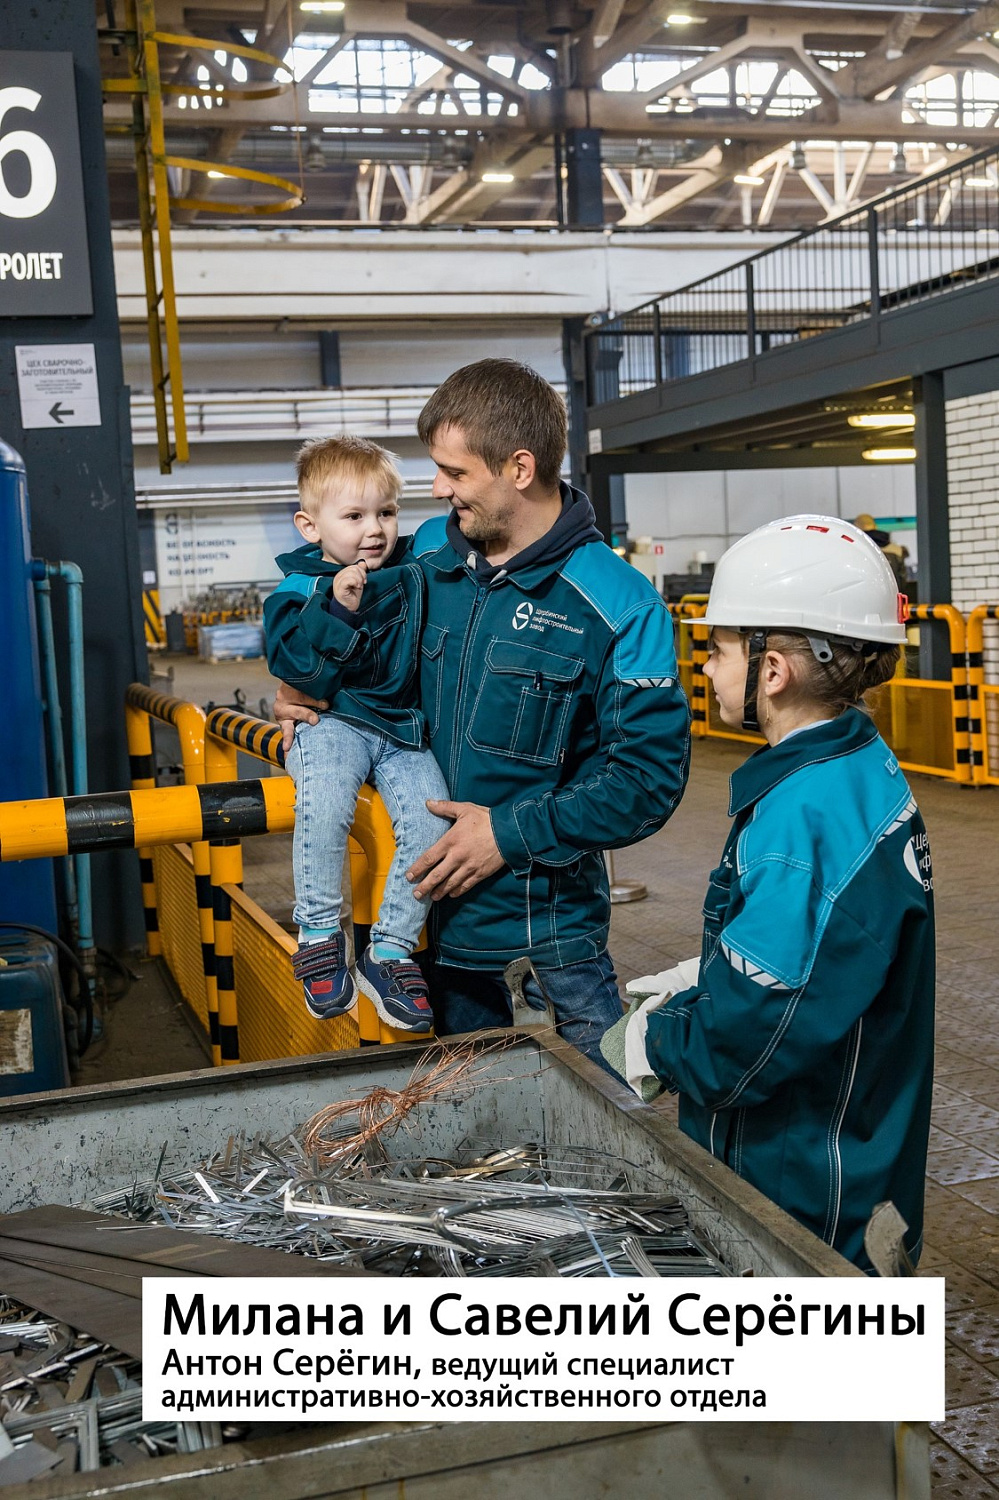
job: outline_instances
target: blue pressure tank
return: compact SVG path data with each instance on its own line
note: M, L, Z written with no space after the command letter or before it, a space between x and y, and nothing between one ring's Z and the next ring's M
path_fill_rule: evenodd
M4 675L4 704L8 717L0 763L0 802L48 797L43 711L32 582L28 495L24 462L18 453L0 440L0 661ZM28 922L55 932L57 919L52 860L47 859L0 863L0 922Z

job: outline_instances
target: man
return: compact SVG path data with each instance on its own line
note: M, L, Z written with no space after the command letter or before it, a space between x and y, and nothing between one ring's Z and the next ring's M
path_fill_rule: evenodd
M892 543L890 533L878 527L874 517L869 513L861 513L854 518L853 524L868 535L882 551L891 568L900 592L912 595L907 569L908 549L900 544Z
M622 1014L616 979L607 948L610 908L602 849L628 845L663 826L682 796L689 762L689 715L677 675L671 617L651 585L604 544L587 497L558 480L566 445L566 411L560 396L534 371L512 360L484 360L457 371L430 397L417 428L437 468L433 492L452 512L419 528L414 543L428 582L421 662L421 703L433 749L450 787L452 801L427 804L453 827L411 867L417 895L435 901L430 932L436 962L431 987L437 1030L445 1034L511 1023L510 997L502 976L507 963L525 954L532 958L563 1037L600 1062L599 1037ZM290 743L293 720L317 721L301 696L281 688L274 706Z

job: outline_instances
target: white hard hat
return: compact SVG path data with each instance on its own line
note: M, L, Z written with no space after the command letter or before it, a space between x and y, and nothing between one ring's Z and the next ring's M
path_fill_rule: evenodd
M779 629L842 640L896 644L905 642L906 599L899 592L892 569L875 542L855 525L834 517L807 514L782 518L756 529L729 547L716 566L704 621L711 627Z

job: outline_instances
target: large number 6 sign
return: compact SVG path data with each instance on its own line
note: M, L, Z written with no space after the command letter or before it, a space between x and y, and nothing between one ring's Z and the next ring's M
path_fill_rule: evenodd
M0 216L17 219L26 219L38 216L50 205L55 194L57 182L56 164L50 148L39 135L25 130L15 130L0 136ZM16 196L9 191L2 164L10 152L21 152L28 159L31 175L30 187L24 196ZM42 96L28 88L13 86L0 89L0 128L7 110L19 107L34 112Z

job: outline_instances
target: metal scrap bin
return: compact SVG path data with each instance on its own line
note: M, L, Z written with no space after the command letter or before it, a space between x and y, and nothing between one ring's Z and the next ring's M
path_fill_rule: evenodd
M929 1500L927 1428L876 1423L610 1423L438 1424L425 1422L307 1425L260 1440L130 1466L4 1489L3 1500L69 1500L88 1495L133 1500L295 1500L305 1496L365 1500L508 1500L543 1487L547 1500L588 1500L650 1487L686 1499L834 1500ZM356 1097L374 1085L403 1088L418 1057L415 1048L386 1047L188 1073L0 1101L5 1166L0 1172L0 1213L56 1202L74 1204L152 1176L164 1141L192 1161L216 1151L229 1135L245 1129L274 1137L287 1133L328 1102ZM634 1187L656 1189L666 1183L686 1202L695 1232L708 1239L734 1272L762 1275L858 1276L857 1270L676 1129L668 1119L553 1035L542 1030L520 1033L514 1045L488 1059L496 1085L479 1084L469 1097L423 1106L388 1146L399 1155L448 1155L469 1137L501 1144L534 1140L555 1151L561 1144L591 1144L627 1163Z

